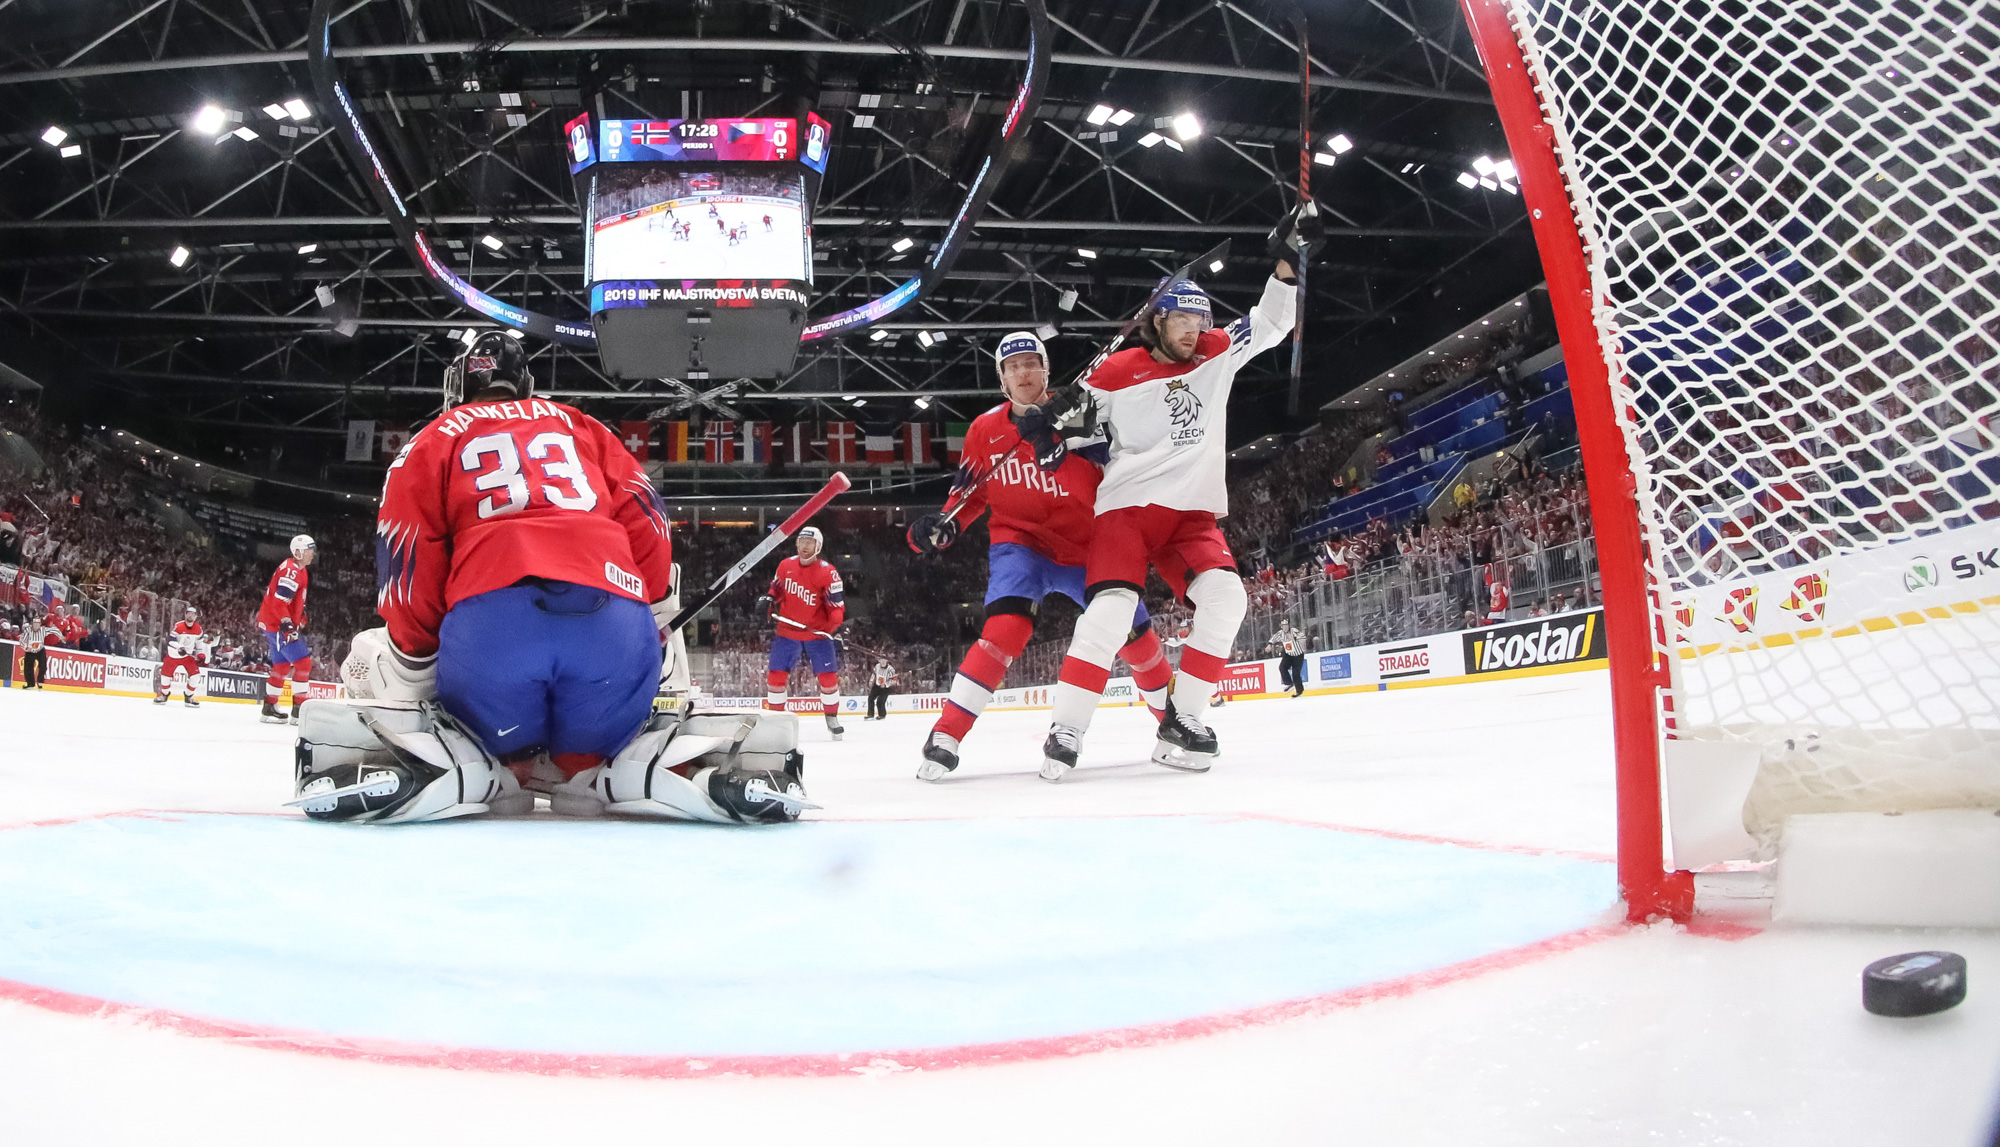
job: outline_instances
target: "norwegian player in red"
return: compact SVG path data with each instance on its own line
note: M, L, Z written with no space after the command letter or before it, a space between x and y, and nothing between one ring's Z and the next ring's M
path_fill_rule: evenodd
M284 724L288 717L278 707L288 675L292 682L291 722L296 722L307 693L312 661L310 648L305 639L308 569L316 559L316 544L310 536L301 534L290 540L290 556L274 571L259 609L258 624L265 637L267 655L270 665L260 720Z
M785 558L777 568L768 591L775 634L767 667L766 710L785 710L789 675L803 653L817 676L826 726L835 741L845 734L839 719L839 662L834 636L845 618L844 589L839 572L819 556L825 541L819 528L807 526L796 537L796 556Z
M1053 472L1043 472L1017 421L1051 401L1047 349L1033 332L1016 332L1002 337L994 353L1006 401L979 416L967 430L956 489L961 507L950 521L941 512L916 520L907 533L911 547L924 554L950 547L962 528L990 509L989 581L985 597L987 615L978 641L967 651L944 706L924 746L918 778L939 782L958 766L960 744L1004 680L1006 672L1031 639L1041 599L1055 593L1084 605L1086 564L1094 522L1093 507L1101 475L1100 460L1084 450L1069 453ZM1171 670L1141 602L1119 654L1132 666L1136 685L1157 717L1162 713Z
M196 697L201 666L208 660L210 644L204 637L198 611L191 605L184 610L184 618L174 625L157 675L155 704L167 704L177 682L184 687L184 704L188 707L199 707Z
M1191 281L1173 282L1140 327L1145 346L1113 353L1082 385L1089 413L1110 449L1096 502L1097 521L1087 567L1089 604L1078 622L1054 692L1051 730L1044 746L1042 778L1059 782L1077 763L1082 738L1098 705L1115 653L1129 631L1150 566L1194 612L1152 758L1159 765L1204 772L1219 753L1218 739L1203 721L1247 608L1246 593L1217 519L1226 514L1226 408L1236 374L1252 356L1280 343L1293 328L1297 260L1319 237L1315 213L1295 209L1272 233L1270 244L1278 264L1251 314L1213 330L1209 297Z
M662 633L678 606L667 512L641 466L605 425L566 405L534 397L527 356L514 338L495 331L478 337L447 373L445 413L414 436L388 471L377 526L377 608L386 626L359 634L343 675L362 710L309 707L301 736L300 806L322 820L422 820L485 812L526 814L542 792L558 814L596 816L612 805L634 812L682 815L654 800L654 784L677 783L709 819L739 819L695 789L686 773L669 782L651 775L665 753L619 758L648 729L662 678L682 678L679 642ZM363 730L383 745L378 755L353 755ZM756 816L788 807L767 798L744 804ZM663 747L670 734L647 740L648 749Z

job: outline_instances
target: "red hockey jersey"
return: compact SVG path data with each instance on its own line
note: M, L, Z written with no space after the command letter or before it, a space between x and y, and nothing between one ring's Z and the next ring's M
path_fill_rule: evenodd
M844 620L844 587L839 574L829 561L816 558L809 565L793 555L781 561L774 575L769 591L774 603L773 617L777 636L803 641L816 639L817 635L806 630L832 633Z
M1085 566L1093 526L1095 497L1103 470L1096 464L1072 453L1053 473L1044 473L1036 463L1033 448L1023 440L1009 417L1009 404L1004 402L974 419L967 431L959 463L996 464L991 477L970 495L956 522L968 528L982 511L990 509L989 533L993 543L1012 543L1026 546L1064 566Z
M268 632L277 632L282 621L289 619L295 627L302 630L306 624L305 604L307 595L308 571L294 559L288 557L274 571L259 609L257 620L261 629Z
M671 590L671 546L667 511L642 468L609 428L571 407L544 398L458 406L419 431L388 470L377 528L377 607L397 648L418 657L433 654L443 616L460 600L533 577L600 587L641 602L657 602Z

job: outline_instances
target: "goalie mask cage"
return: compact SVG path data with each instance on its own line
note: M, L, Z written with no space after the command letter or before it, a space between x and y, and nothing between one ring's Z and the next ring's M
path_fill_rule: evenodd
M1632 919L1691 914L1694 880L1666 854L1662 770L1691 741L1753 744L1757 769L1743 808L1745 858L1769 858L1788 814L2000 806L2000 461L1995 425L2000 305L2000 8L1932 0L1462 0L1509 143L1545 271L1570 374L1600 550L1617 754L1620 885Z

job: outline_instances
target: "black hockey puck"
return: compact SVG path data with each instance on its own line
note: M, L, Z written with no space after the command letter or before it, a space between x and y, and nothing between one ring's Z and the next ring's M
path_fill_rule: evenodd
M1888 1017L1911 1017L1931 1014L1951 1008L1964 1000L1966 993L1967 964L1961 955L1942 951L1925 951L1901 954L1875 961L1864 968L1862 986L1863 1006L1869 1012Z

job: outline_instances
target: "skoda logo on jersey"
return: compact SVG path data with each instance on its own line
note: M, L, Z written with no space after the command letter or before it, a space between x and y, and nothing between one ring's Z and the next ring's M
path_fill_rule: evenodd
M1178 445L1199 443L1206 431L1197 425L1203 413L1203 404L1186 382L1176 379L1167 381L1164 395L1170 421L1175 428L1170 437Z

